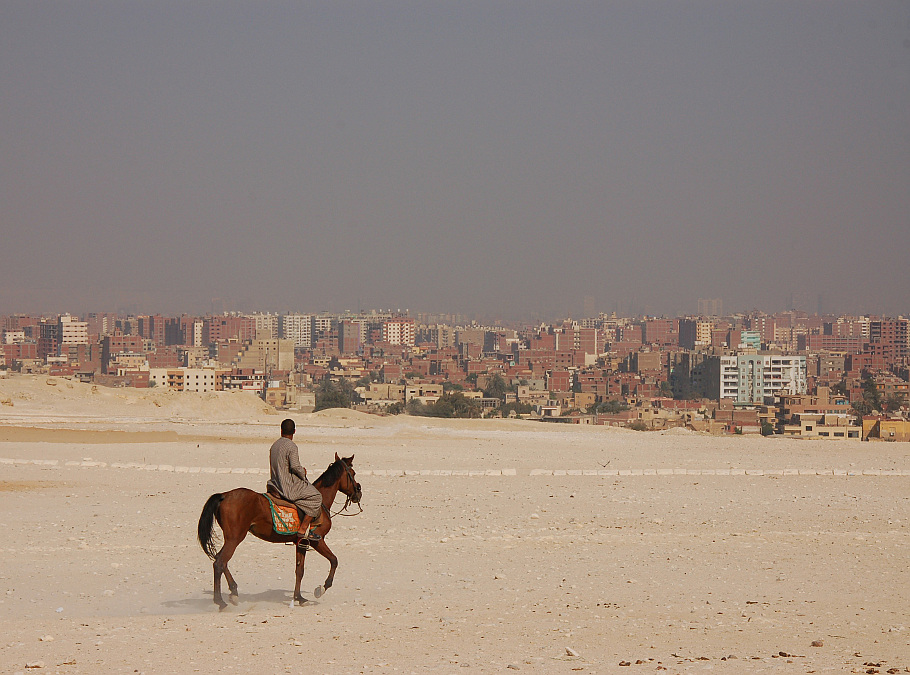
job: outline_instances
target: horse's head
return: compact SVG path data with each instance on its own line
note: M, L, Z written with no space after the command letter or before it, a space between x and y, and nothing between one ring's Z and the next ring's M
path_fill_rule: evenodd
M337 463L339 461L344 470L344 474L341 478L339 484L339 490L348 497L354 503L359 503L362 496L362 491L361 486L355 479L356 473L352 466L354 456L347 458L340 458L336 452L335 457Z

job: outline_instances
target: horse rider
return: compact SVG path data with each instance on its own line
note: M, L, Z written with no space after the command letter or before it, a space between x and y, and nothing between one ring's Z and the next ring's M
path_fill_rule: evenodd
M308 542L321 540L321 535L311 531L313 521L319 517L322 506L322 495L308 480L306 469L300 464L298 448L293 439L295 432L295 422L291 419L284 419L281 424L281 437L274 442L270 449L270 479L267 484L268 491L277 493L281 498L294 503L303 514L296 537L298 546L306 546Z

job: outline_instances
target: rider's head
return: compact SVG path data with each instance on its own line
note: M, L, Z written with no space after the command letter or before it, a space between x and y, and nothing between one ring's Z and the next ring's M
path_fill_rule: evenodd
M289 418L282 421L281 426L281 435L287 437L292 437L295 432L295 422Z

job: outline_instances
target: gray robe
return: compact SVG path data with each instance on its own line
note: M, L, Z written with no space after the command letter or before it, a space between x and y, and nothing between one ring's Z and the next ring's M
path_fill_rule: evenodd
M271 477L266 486L272 486L284 499L293 502L307 515L319 518L322 503L322 497L318 490L307 480L304 469L300 463L298 448L292 440L281 436L270 448L270 469Z

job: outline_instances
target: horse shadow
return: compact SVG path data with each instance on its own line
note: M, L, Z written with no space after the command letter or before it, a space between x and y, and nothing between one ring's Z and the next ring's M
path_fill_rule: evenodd
M239 607L248 606L259 603L276 604L288 606L293 596L293 591L281 589L271 589L257 593L245 593L241 595ZM193 613L207 611L214 608L212 600L211 591L203 591L204 595L200 597L192 597L165 601L161 603L165 608L188 611ZM307 599L306 606L320 604L316 599Z

